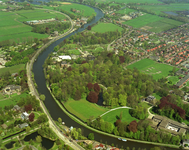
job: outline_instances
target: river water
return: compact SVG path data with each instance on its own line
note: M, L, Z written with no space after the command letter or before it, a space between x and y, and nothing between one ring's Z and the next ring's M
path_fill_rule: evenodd
M69 117L62 111L54 100L47 88L44 74L43 69L43 65L45 60L48 56L53 50L55 46L56 46L65 39L66 39L72 35L84 31L88 25L91 25L95 23L101 18L104 16L103 12L97 8L96 8L89 6L87 6L94 9L97 15L96 16L90 23L86 24L85 24L83 28L80 28L72 33L60 39L53 43L44 50L38 57L36 61L33 66L33 69L35 80L38 86L38 89L37 89L40 94L44 94L46 97L46 101L45 99L44 103L50 114L53 119L56 120L60 117L65 123L68 127L72 126L77 128L81 128L84 135L86 136L90 133L94 133L95 140L97 141L111 145L113 142L116 147L124 148L129 147L130 147L130 149L134 147L136 148L136 150L139 148L143 148L149 149L155 146L150 144L146 144L135 142L129 141L129 140L126 142L120 141L116 138L111 137L98 133L92 131L82 126L76 122L74 121ZM168 148L166 149L172 150L175 148ZM34 4L38 4L39 3L33 2ZM19 0L17 1L21 1L23 0Z

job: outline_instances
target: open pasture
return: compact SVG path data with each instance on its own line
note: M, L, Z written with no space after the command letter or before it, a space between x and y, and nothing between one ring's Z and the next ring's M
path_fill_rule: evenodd
M155 61L148 59L143 59L135 63L128 66L126 67L131 69L136 68L140 71L147 74L152 75L153 79L157 80L163 77L167 77L169 75L170 71L174 70L173 69L173 66L172 66L165 64L159 63Z
M66 11L75 15L81 15L85 17L89 17L90 16L94 13L96 14L94 10L94 9L91 8L84 5L77 4L73 3L69 4L70 5L60 4L63 2L56 1L53 3L58 3L61 5L57 7L43 6L43 8L51 9L53 10L54 8L62 10L60 9L62 9ZM71 11L71 8L75 9L80 11L80 13L75 13Z
M88 121L86 120L88 119L92 116L94 116L96 118L100 115L106 112L109 109L99 106L96 104L91 103L86 100L82 99L78 101L72 100L71 99L69 100L65 103L64 104L64 105L68 111L72 113L73 114L74 114L79 118L84 121Z
M141 1L135 0L126 0L128 1L124 0L116 0L117 1L115 2L122 3L163 3L157 0L139 0ZM115 0L96 0L96 2L102 3L106 2L110 2L115 1Z
M119 117L121 112L122 112L122 122L126 122L129 123L134 120L138 121L139 120L133 117L129 114L129 109L127 108L120 108L122 109L117 109L110 112L102 116L102 119L104 119L104 121L111 122L113 125Z
M114 24L110 23L100 23L95 26L91 28L93 29L90 30L97 32L104 33L110 31L116 31L116 30L120 31L124 30L122 28Z

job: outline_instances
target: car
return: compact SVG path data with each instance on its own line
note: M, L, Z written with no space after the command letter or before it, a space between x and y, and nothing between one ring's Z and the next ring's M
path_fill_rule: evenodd
M71 139L68 141L73 142L73 140Z

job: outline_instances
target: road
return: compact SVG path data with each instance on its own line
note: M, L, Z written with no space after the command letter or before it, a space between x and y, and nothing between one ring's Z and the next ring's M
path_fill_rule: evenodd
M70 17L65 14L64 15L70 20L71 24L71 28L65 33L64 34L57 37L53 39L44 45L38 50L34 56L30 61L30 63L27 63L26 70L27 68L28 87L29 85L30 94L35 96L40 102L40 105L46 115L47 115L49 123L50 128L55 132L60 139L64 141L66 145L68 145L74 149L75 150L85 150L81 146L74 142L70 142L69 139L66 138L55 123L54 121L49 114L43 102L40 100L39 95L36 89L35 88L34 83L33 83L31 75L32 75L31 70L32 67L35 60L40 52L41 52L49 45L55 41L69 34L73 31L73 22ZM43 10L45 10L44 8ZM47 8L46 10L48 10ZM59 11L58 13L60 13Z

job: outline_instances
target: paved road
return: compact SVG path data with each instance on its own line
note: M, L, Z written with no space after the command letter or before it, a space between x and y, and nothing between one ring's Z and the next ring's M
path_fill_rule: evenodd
M49 114L45 106L41 100L40 100L39 95L36 89L35 88L34 84L31 77L31 69L33 65L34 61L37 57L40 52L44 50L43 49L47 46L60 38L61 38L67 35L68 34L70 34L73 30L73 23L70 17L65 14L64 15L70 20L71 24L71 28L65 33L64 34L53 39L41 47L30 61L30 63L27 63L27 67L26 68L27 70L28 84L30 91L31 95L34 95L40 102L40 105L44 112L47 116L49 121L49 125L52 130L56 133L58 137L66 143L66 145L69 145L71 147L75 150L84 150L81 146L74 142L70 142L69 139L66 138L63 134L64 133L61 133L59 128L58 127L54 122L54 121ZM45 10L44 8L43 10ZM47 8L46 10L48 10ZM59 11L58 13L60 13Z

